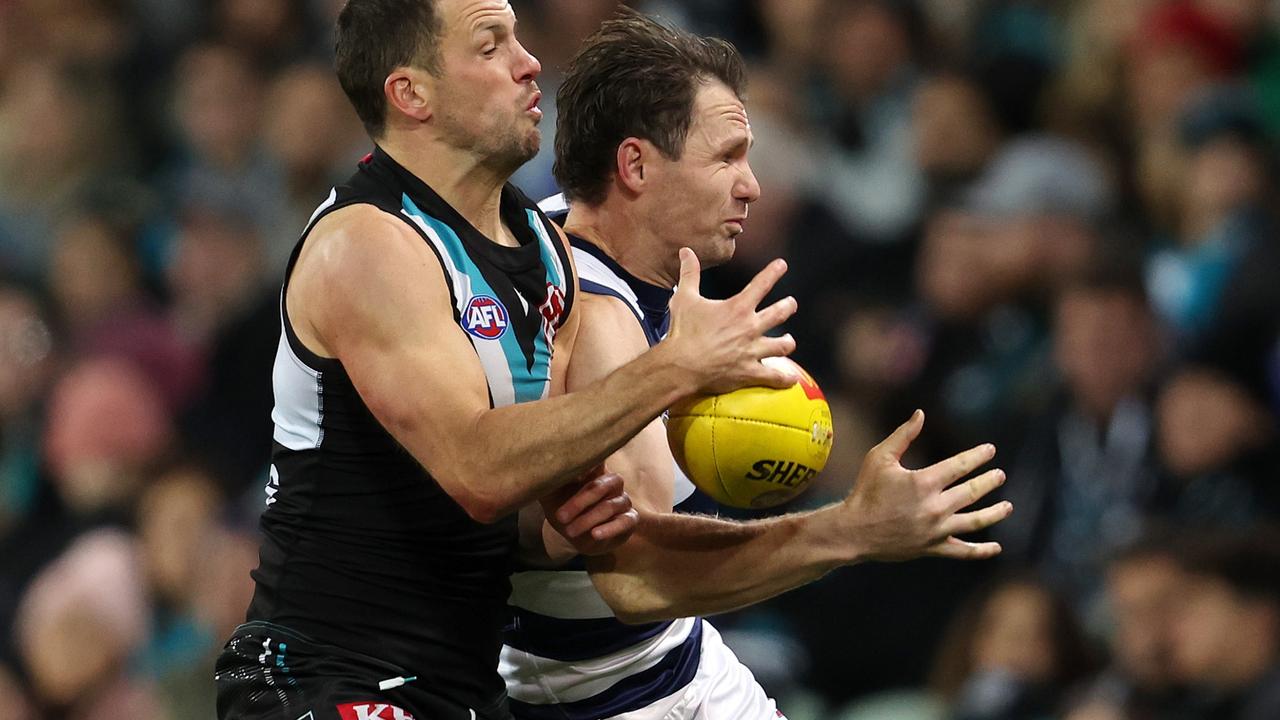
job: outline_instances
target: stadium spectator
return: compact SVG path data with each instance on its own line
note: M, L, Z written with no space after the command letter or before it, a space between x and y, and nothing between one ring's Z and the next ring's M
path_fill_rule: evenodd
M1148 534L1113 555L1105 572L1106 644L1111 662L1076 700L1066 717L1070 720L1153 720L1173 716L1185 700L1173 667L1173 614L1186 578L1178 561L1175 536L1167 528ZM1184 541L1195 542L1194 535Z
M1081 614L1089 616L1101 585L1103 564L1113 551L1134 539L1160 499L1160 476L1155 454L1152 390L1161 358L1161 338L1137 270L1120 265L1112 268L1103 266L1066 285L1056 299L1053 323L1054 365L1062 383L1046 406L1034 406L1012 471L1021 481L1006 488L1006 495L1020 510L1007 526L993 531L1005 548L1006 562L1031 565L1054 584Z
M1068 692L1093 670L1093 658L1079 625L1069 606L1042 583L1028 579L1012 579L994 584L958 613L937 659L932 683L934 692L949 705L949 717L958 720L995 720L1052 717Z
M1270 531L1240 532L1208 537L1186 548L1179 559L1189 577L1178 597L1174 613L1172 653L1174 673L1201 693L1197 703L1201 718L1220 720L1260 720L1280 716L1280 540Z

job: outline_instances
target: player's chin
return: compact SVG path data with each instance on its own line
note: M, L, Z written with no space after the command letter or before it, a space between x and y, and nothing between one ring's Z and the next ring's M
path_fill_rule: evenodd
M531 131L525 134L520 145L519 153L521 157L521 164L530 160L538 154L541 144L541 133L535 126Z
M732 258L736 249L736 236L732 234L718 238L708 244L699 255L699 261L705 267L714 267L728 263Z

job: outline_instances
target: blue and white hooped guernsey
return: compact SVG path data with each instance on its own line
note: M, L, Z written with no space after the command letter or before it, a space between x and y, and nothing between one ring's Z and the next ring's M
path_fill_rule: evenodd
M505 631L500 670L506 682L512 714L519 720L596 720L642 708L681 690L694 678L700 662L704 620L698 617L630 626L619 621L595 589L580 559L556 570L523 569L512 575L511 622ZM667 331L671 290L650 285L629 274L603 252L581 238L570 236L582 292L616 297L631 309L652 347ZM675 510L686 512L715 512L715 505L675 466ZM559 196L538 204L554 220L567 210Z

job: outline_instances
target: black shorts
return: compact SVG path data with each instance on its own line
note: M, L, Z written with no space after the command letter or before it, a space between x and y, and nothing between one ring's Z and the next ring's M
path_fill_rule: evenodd
M394 685L410 677L401 667L369 656L320 643L278 625L252 621L237 628L216 662L217 714L218 720L511 720L503 697L484 708L469 708L432 693L431 688L410 679L398 687L379 689L387 681Z

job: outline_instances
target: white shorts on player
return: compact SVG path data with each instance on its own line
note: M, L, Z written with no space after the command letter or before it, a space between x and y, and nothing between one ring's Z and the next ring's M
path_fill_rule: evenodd
M719 633L710 623L703 621L703 634L700 663L694 679L681 690L646 707L614 716L607 720L777 720L786 718L776 707L775 701L764 692L750 671L724 643Z

